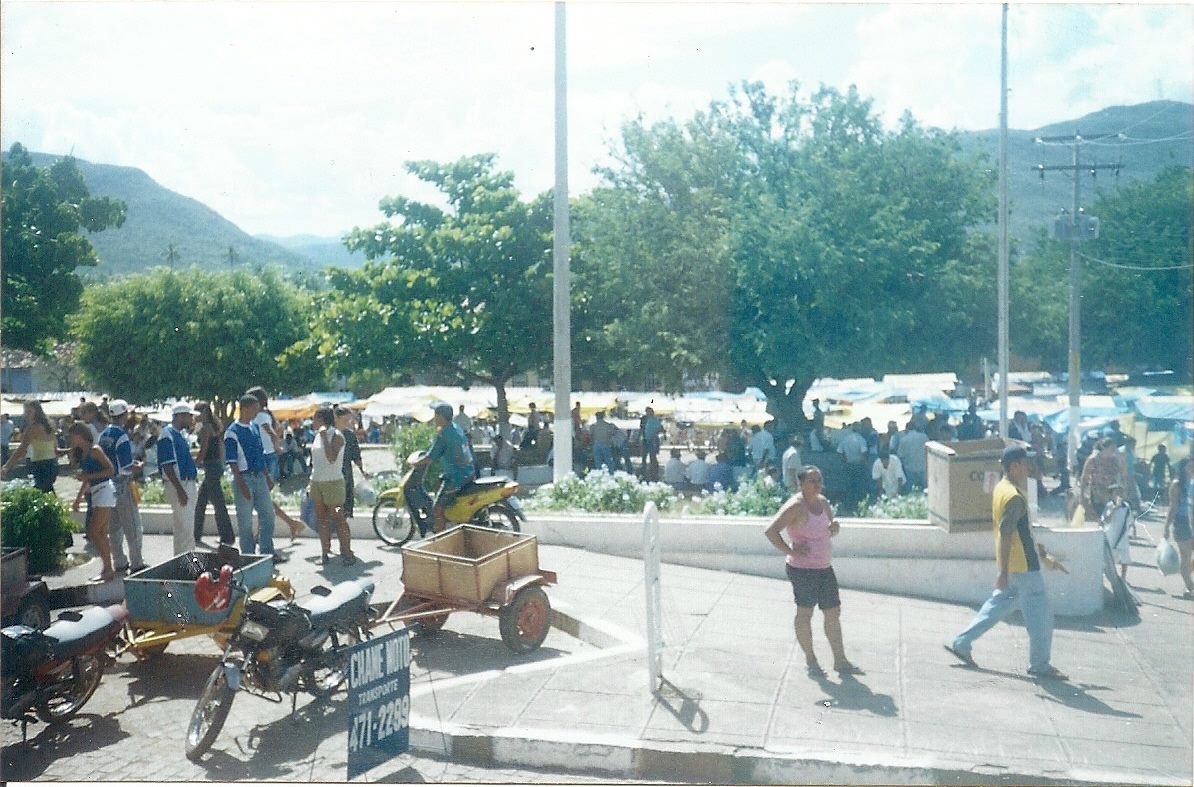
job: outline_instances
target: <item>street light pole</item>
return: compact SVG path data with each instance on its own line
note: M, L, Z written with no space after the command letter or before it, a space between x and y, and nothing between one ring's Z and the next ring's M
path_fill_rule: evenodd
M1007 75L1008 71L1007 38L1008 4L1004 3L1002 7L1001 46L1000 128L999 145L999 187L998 280L998 355L999 377L999 432L1001 438L1007 439L1009 435L1008 419L1009 365L1009 273L1008 222L1008 186L1007 179L1008 157L1008 96Z
M571 371L570 338L570 227L567 175L567 162L566 25L564 1L555 2L555 170L553 248L553 364L555 397L554 420L554 451L553 480L559 482L572 475Z

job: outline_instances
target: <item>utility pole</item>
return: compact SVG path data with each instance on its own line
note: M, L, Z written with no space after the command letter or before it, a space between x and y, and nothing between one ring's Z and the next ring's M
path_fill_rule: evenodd
M1008 3L1003 3L1002 8L1001 41L1000 131L999 140L999 173L998 188L999 192L998 241L998 354L1000 399L999 410L999 432L1002 439L1008 439L1009 343L1009 270L1008 225L1008 187L1007 178L1008 156L1008 87L1007 82L1008 66L1007 39Z
M1081 142L1119 137L1114 133L1109 134L1083 135L1076 131L1073 136L1053 136L1036 138L1037 143L1069 143L1072 147L1072 165L1039 165L1035 169L1043 180L1046 171L1068 171L1073 173L1072 205L1068 220L1062 218L1054 223L1053 236L1058 240L1070 240L1070 293L1068 367L1068 423L1067 460L1072 484L1081 472L1081 468L1076 468L1076 455L1079 444L1081 359L1080 354L1081 261L1078 252L1078 246L1081 241L1098 238L1099 221L1080 212L1081 184L1080 174L1086 170L1093 176L1099 169L1115 169L1117 174L1123 164L1081 165Z
M571 370L570 335L570 227L568 192L566 47L566 27L565 2L558 0L555 4L555 175L553 241L553 367L555 400L553 481L561 482L572 474Z

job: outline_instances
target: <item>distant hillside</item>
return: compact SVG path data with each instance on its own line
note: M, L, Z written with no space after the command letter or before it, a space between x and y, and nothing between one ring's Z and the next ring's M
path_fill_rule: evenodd
M321 267L332 266L351 268L359 267L365 263L365 256L362 252L351 253L347 250L341 238L316 236L312 235L276 236L258 233L257 238L276 244L302 255Z
M1043 181L1034 169L1038 164L1067 165L1072 164L1072 149L1067 146L1037 144L1034 139L1044 136L1115 133L1124 132L1121 140L1103 140L1081 146L1081 162L1088 164L1123 163L1118 183L1151 178L1166 167L1174 165L1194 166L1194 105L1170 101L1156 101L1137 105L1109 107L1075 120L1060 122L1032 130L1009 130L1008 160L1009 226L1013 235L1025 239L1033 226L1047 223L1063 208L1069 209L1072 202L1072 175L1068 172L1047 172ZM998 133L998 129L959 133L965 150L987 153L992 167L998 164ZM1115 189L1116 178L1112 170L1100 170L1094 178L1088 173L1083 175L1081 185L1083 206L1091 205L1098 189ZM1167 140L1149 144L1144 140Z
M165 254L168 245L173 244L179 252L178 267L229 268L228 249L234 249L237 265L276 264L288 269L309 269L319 267L304 255L250 235L204 204L163 187L139 169L76 160L92 194L119 198L128 204L127 218L122 227L88 235L101 261L100 267L83 274L101 276L136 272L155 265L167 265ZM32 153L34 164L47 167L62 156Z
M120 198L128 204L128 217L123 227L90 236L102 262L100 269L85 275L107 275L131 272L166 263L165 251L173 243L180 253L179 266L228 269L228 248L233 247L240 265L276 263L290 270L317 269L330 265L353 267L363 264L363 254L350 255L339 238L302 235L283 237L249 235L202 203L164 188L139 169L77 161L92 193ZM1075 133L1095 134L1123 132L1123 140L1106 140L1082 146L1085 163L1123 163L1119 183L1150 178L1169 165L1194 166L1194 104L1159 101L1130 106L1110 107L1078 119L1029 130L1009 130L1009 165L1010 227L1016 238L1027 239L1032 228L1047 223L1071 202L1072 179L1067 172L1048 172L1043 183L1033 168L1038 164L1070 164L1069 147L1034 143L1036 137ZM998 162L998 130L959 132L964 151L987 153L992 169ZM1097 178L1082 176L1083 205L1092 205L1097 189L1113 189L1117 180L1111 171L1099 171ZM44 167L61 157L34 153L35 163Z

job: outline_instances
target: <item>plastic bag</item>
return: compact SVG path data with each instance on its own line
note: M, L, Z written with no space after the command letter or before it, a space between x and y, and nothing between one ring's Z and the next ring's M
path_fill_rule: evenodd
M1171 575L1177 573L1179 569L1179 556L1178 552L1172 543L1167 539L1163 539L1157 544L1156 559L1157 565L1163 575Z
M363 482L355 487L354 494L355 498L363 504L367 506L374 506L377 500L377 492L373 486L367 482Z
M308 491L304 491L300 509L300 518L309 529L318 533L318 525L316 521L313 502Z

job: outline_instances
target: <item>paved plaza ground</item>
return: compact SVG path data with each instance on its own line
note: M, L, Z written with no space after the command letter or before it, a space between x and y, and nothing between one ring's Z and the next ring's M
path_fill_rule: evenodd
M867 672L856 678L809 678L793 638L791 588L783 581L668 565L663 567L664 684L658 696L648 692L641 562L542 545L540 563L561 575L548 594L561 616L542 649L525 657L512 655L499 640L496 619L454 614L442 633L413 638L412 740L419 750L367 773L363 781L575 781L645 779L716 782L1191 783L1191 688L1194 604L1176 597L1181 581L1146 565L1152 553L1141 541L1130 577L1145 605L1139 622L1112 615L1058 621L1053 661L1073 678L1069 683L1035 682L1026 676L1027 639L1017 620L992 630L974 649L980 671L958 666L941 646L973 616L973 607L844 590L843 619L849 656ZM59 730L33 725L28 745L21 746L19 728L4 727L4 780L231 780L340 781L345 775L346 723L343 692L325 703L300 697L298 711L241 694L210 754L197 766L183 757L184 725L219 652L210 640L197 638L175 643L159 658L141 663L126 655L111 669L83 714ZM318 565L318 542L301 538L284 569L302 595L313 585L366 575L377 581L376 599L392 598L401 590L399 551L365 539L354 545L363 562L351 567ZM150 562L168 558L169 536L146 537ZM74 569L53 584L73 584L94 573L95 563ZM824 664L831 660L818 623L815 641Z

